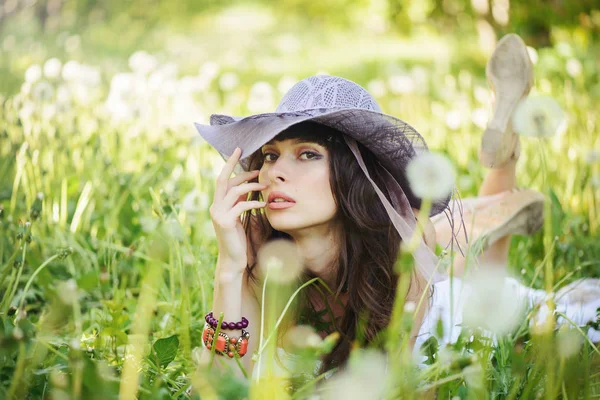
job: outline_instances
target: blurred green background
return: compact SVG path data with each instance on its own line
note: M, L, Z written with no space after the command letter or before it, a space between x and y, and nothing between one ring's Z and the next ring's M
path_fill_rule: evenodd
M475 195L486 171L476 161L480 137L489 117L491 96L484 69L497 40L509 31L523 36L535 66L536 83L531 95L553 96L565 112L567 128L551 138L523 138L518 185L542 190L552 202L553 280L558 287L581 276L600 276L599 206L600 186L600 129L598 122L600 91L600 14L597 1L421 0L144 1L6 0L0 4L0 261L0 312L3 322L0 375L2 392L14 395L28 390L38 396L49 386L70 397L108 398L115 392L107 382L106 393L94 391L96 381L119 382L101 366L110 365L120 373L143 278L149 269L149 255L164 259L164 271L156 286L156 309L150 327L152 341L178 334L179 353L169 368L145 367L140 387L150 393L157 387L171 395L184 393L190 383L184 378L193 364L193 348L199 346L202 318L209 308L217 249L208 213L214 180L223 163L217 154L197 137L192 122L207 122L211 113L242 115L273 111L283 94L298 80L317 73L338 75L359 83L373 94L385 112L404 119L422 133L431 148L448 154L459 170L457 185L463 197ZM532 237L512 239L510 268L528 283L541 288L545 272L538 268L546 253L541 232ZM38 338L47 350L18 358L22 342ZM152 244L167 243L166 256ZM65 303L77 311L60 313ZM18 359L27 359L27 368L19 368Z

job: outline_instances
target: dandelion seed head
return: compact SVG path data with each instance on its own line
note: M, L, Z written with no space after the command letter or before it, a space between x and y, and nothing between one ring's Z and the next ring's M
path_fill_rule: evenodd
M283 339L284 344L286 348L296 349L317 348L322 344L323 340L312 326L306 325L297 325L290 328L286 333Z
M42 76L42 69L40 65L36 64L35 64L28 67L25 72L25 81L32 84L38 81Z
M546 96L539 96L535 97L528 97L519 103L513 115L512 121L514 130L520 135L533 137L546 138L562 133L566 128L566 119L565 114L561 107L553 98Z
M303 267L300 254L297 247L292 241L286 240L273 240L263 245L257 254L258 263L263 271L268 274L269 279L279 283L286 283L295 280L301 272Z
M39 81L33 86L32 90L32 94L34 99L40 102L45 102L50 100L54 95L54 89L52 85L46 81Z
M473 328L482 328L496 335L503 335L512 331L520 323L525 302L517 287L510 282L507 274L495 266L485 265L466 279L471 291L463 309L463 320L464 324Z
M419 197L424 199L426 198L435 201L446 198L454 188L456 177L456 171L449 159L440 153L427 152L419 155L410 162L407 168L407 175L412 191Z
M155 57L151 55L145 51L137 51L130 56L129 61L129 66L133 72L145 75L149 73L157 67L158 63Z
M414 302L410 301L409 301L405 303L404 308L404 312L409 313L413 313L416 309L416 305Z
M568 74L569 75L574 78L575 78L581 75L582 71L582 66L581 62L577 59L573 58L571 58L567 60L566 65L566 70Z
M50 58L44 63L43 72L44 70L44 75L49 79L55 79L59 77L61 73L62 64L61 61L56 58Z
M12 335L15 340L20 341L24 336L22 329L17 326L12 331Z
M559 356L564 359L570 358L578 353L583 343L583 339L580 333L574 329L562 327L557 336L557 347Z
M233 72L227 72L222 75L219 79L219 86L222 90L226 92L231 91L238 87L239 83L239 78L237 74Z

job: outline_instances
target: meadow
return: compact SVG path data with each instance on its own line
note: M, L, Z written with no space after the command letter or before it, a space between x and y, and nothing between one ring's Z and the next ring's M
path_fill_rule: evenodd
M373 94L385 112L403 118L423 134L430 148L446 154L458 171L456 185L463 197L475 196L485 172L477 160L480 136L490 115L490 92L485 76L485 64L492 48L479 35L439 35L423 30L409 37L374 29L357 32L347 27L308 27L294 20L283 29L269 9L239 7L197 17L183 25L154 26L118 19L80 31L44 32L22 19L6 20L0 32L0 338L0 398L104 399L121 398L163 399L172 398L307 398L315 394L318 379L302 374L282 383L266 376L259 386L198 364L204 315L210 310L217 246L209 213L216 177L223 165L221 157L195 134L193 122L207 123L211 113L242 115L273 111L282 96L296 81L316 73L339 75L359 83ZM556 291L581 277L600 277L600 128L598 121L600 93L600 48L586 29L554 29L551 46L529 48L537 80L530 96L551 96L560 106L561 129L548 137L523 137L518 184L544 192L547 200L545 227L532 237L514 237L511 243L510 270L524 285ZM527 320L495 344L482 333L466 334L449 349L438 349L433 340L427 343L428 368L416 370L405 356L394 365L391 398L554 398L600 398L600 350L585 338L586 327L533 329ZM369 385L377 384L378 360L357 350L360 368L372 365ZM327 341L314 344L307 352L309 359L331 346ZM410 320L399 321L404 331Z

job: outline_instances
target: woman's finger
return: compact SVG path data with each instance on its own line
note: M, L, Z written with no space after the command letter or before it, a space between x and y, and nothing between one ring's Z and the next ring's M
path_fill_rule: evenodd
M260 170L254 170L252 171L244 172L229 179L228 186L228 190L232 187L253 179L258 175L259 171Z
M253 209L261 208L266 206L266 202L256 201L243 201L245 202L240 202L235 205L231 210L231 213L232 211L234 217L237 218L245 211Z
M233 207L240 197L240 196L245 195L252 191L260 191L266 189L267 185L260 183L254 183L244 183L237 186L232 187L228 192L225 197L222 201L223 206L227 208Z
M241 151L237 146L232 155L228 159L217 178L216 183L215 189L214 200L217 201L225 197L228 189L228 185L229 179L239 158Z

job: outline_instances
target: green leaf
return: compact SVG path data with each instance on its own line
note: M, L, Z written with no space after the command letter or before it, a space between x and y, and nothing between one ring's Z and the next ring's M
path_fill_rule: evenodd
M158 339L153 345L153 349L157 363L163 368L167 366L176 357L179 345L178 335L173 335L166 338Z

